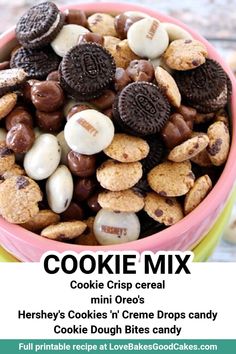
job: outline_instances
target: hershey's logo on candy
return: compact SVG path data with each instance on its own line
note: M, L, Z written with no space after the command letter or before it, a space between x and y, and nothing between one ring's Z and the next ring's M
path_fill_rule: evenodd
M83 118L79 118L81 119L77 120L77 123L80 125L88 132L93 136L95 137L98 133L98 130L96 128Z
M105 273L112 274L136 274L138 269L142 271L145 274L181 274L179 273L191 274L189 266L193 258L193 253L189 251L183 252L178 251L174 252L158 252L155 254L149 251L140 254L134 251L126 252L90 252L86 251L79 254L73 252L61 254L55 252L46 254L42 258L44 269L48 274L55 274L61 271L67 274L72 274L76 272L80 272L86 274L90 274L94 273L101 274Z
M127 228L116 227L105 225L101 225L101 229L104 233L113 234L120 236L126 236L127 234Z
M152 23L152 24L149 30L147 36L146 34L146 38L150 39L152 40L159 26L159 22L155 20Z

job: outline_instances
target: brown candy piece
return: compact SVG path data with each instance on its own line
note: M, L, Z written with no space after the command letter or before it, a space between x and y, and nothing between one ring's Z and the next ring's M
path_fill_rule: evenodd
M167 147L171 149L177 145L183 142L191 136L192 131L189 126L187 122L184 119L182 115L178 113L175 113L171 115L169 120L166 124L162 130L161 134L165 143Z
M42 112L37 110L36 113L36 120L37 124L41 130L42 129L45 132L58 132L60 131L62 127L63 118L63 111L61 110L56 111L52 112Z
M82 208L78 203L72 202L71 202L68 208L61 214L60 213L61 219L62 221L77 220L83 220L84 216L84 212Z
M68 166L70 170L73 174L78 176L81 177L87 177L91 176L95 174L96 168L96 159L95 155L85 155L77 153L73 151L70 151L68 155Z
M115 84L115 89L118 93L120 91L131 82L131 80L125 69L121 68L117 67L119 68L116 68L115 79L114 86Z
M35 135L33 129L28 125L26 125L22 123L18 123L12 127L9 131L6 137L6 143L9 149L13 150L16 153L24 153L28 151L32 146L34 142L35 138Z
M113 118L113 109L111 108L107 108L109 109L104 110L102 113L107 116L112 120Z
M25 83L22 89L23 96L24 100L28 103L31 102L31 89L34 84L34 83L39 82L41 81L33 79L32 79L25 82Z
M126 70L126 71L130 78L134 81L145 81L150 82L153 80L154 76L154 70L153 66L149 61L145 60L132 60Z
M22 106L17 106L6 116L5 121L5 126L8 131L15 125L19 123L22 123L31 127L33 127L33 122L32 117L26 109Z
M48 82L48 80L50 81L54 81L58 82L60 81L59 76L59 72L58 70L54 70L56 71L51 71L53 72L49 73L46 79Z
M67 9L64 11L65 17L65 22L68 24L75 24L85 27L89 26L88 25L87 18L85 13L83 10L71 9Z
M126 15L123 12L115 17L115 28L118 35L121 40L122 38L122 40L127 38L127 33L132 24L142 19L144 17L138 16L134 16L130 17Z
M74 199L79 202L82 201L87 200L94 192L97 186L97 183L95 179L89 178L83 178L77 180L74 185Z
M97 193L93 195L87 200L87 205L89 206L90 210L94 212L95 213L97 213L101 208L100 204L98 202L98 193Z
M62 89L58 83L54 81L43 81L41 82L37 82L32 86L31 91L31 96L32 102L38 111L51 112L58 110L63 104L64 102L64 94Z
M193 129L193 123L197 114L197 112L195 108L190 107L183 105L179 105L181 106L177 108L177 112L181 114L184 118L190 129Z
M83 104L78 104L72 107L69 111L66 117L67 122L75 113L77 113L91 108L90 106L82 103Z
M1 62L0 65L0 70L5 70L10 68L10 62L8 61L3 61L5 62Z
M101 96L92 100L90 100L90 103L94 105L100 110L104 110L108 108L112 107L113 104L116 96L115 92L111 90L105 90Z
M79 36L78 44L91 42L99 44L102 46L103 46L104 42L104 37L101 35L97 33L93 33L89 32L84 34L83 34Z

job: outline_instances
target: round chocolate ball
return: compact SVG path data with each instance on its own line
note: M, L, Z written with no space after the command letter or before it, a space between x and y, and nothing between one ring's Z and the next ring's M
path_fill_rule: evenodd
M60 110L52 112L44 112L36 110L36 120L37 124L41 130L42 129L45 132L59 132L62 128L63 118L63 114L62 110Z
M32 116L27 112L25 108L21 106L17 106L6 116L5 121L5 126L8 131L14 126L19 123L22 123L31 127L33 127L33 123Z
M61 218L62 221L77 220L83 220L84 216L84 212L80 204L79 203L71 202L69 206L64 212L60 214Z
M9 131L6 137L6 143L9 149L13 150L16 153L25 153L31 148L33 144L35 139L35 135L33 129L28 125L26 125L22 123L17 123L19 124L14 125Z
M63 104L64 102L64 95L63 91L58 82L49 80L47 81L37 82L32 86L31 91L31 96L32 102L38 111L51 112L58 110Z
M92 212L97 213L101 208L100 204L98 202L98 193L96 193L90 197L87 201L87 204L91 211L94 211Z
M94 192L97 186L97 183L95 179L91 178L83 178L77 180L74 185L74 198L76 202L79 202L87 200Z
M70 170L73 174L78 176L81 177L88 177L94 175L96 170L96 159L95 155L85 155L77 153L73 151L70 151L67 156L68 160L68 166Z

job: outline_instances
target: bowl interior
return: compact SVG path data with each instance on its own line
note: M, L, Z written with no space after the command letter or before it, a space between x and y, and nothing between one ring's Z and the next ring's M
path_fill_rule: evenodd
M178 240L182 237L183 241L183 248L187 249L196 242L199 238L204 236L211 227L227 200L233 187L236 176L236 128L236 87L234 75L224 61L208 41L179 21L170 17L147 8L137 5L118 3L90 3L67 6L62 7L62 11L66 8L76 8L84 10L88 14L95 12L104 12L114 14L126 11L141 11L162 21L174 23L182 27L191 33L193 37L201 41L206 45L210 57L218 61L222 66L229 76L232 82L233 88L232 100L229 109L231 113L232 121L232 138L231 147L227 163L217 183L209 194L197 208L178 223L158 233L143 239L115 246L101 246L97 247L93 246L81 246L54 241L43 238L24 229L17 225L9 224L0 217L0 230L3 230L18 242L23 242L26 247L34 246L45 251L53 249L59 252L67 250L72 250L76 251L101 249L106 250L135 250L142 251L148 249L152 250L156 247L163 250L164 244L178 244ZM11 51L17 44L14 34L14 28L0 36L0 60L6 60ZM1 240L1 231L0 233L0 242ZM189 239L192 233L192 239Z

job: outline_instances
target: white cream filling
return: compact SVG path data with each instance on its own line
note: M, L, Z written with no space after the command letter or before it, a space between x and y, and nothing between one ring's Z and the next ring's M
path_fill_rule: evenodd
M59 13L56 18L56 19L52 25L46 33L45 33L40 37L36 38L33 40L31 40L31 43L36 43L40 41L51 34L55 29L58 25L60 21L60 13Z

